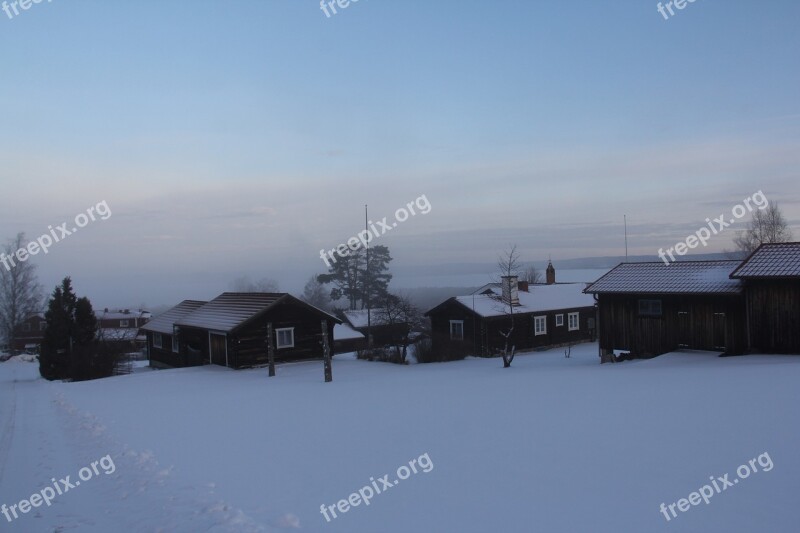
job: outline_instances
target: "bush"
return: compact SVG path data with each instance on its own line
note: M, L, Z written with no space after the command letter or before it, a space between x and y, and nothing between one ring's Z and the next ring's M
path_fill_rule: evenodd
M361 349L356 352L357 359L371 361L388 362L398 364L406 364L406 362L402 360L402 346L400 349L400 355L396 346L384 346L382 347L375 347L371 349Z

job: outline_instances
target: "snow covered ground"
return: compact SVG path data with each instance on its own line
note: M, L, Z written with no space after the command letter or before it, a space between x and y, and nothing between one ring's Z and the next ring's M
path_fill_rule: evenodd
M518 355L509 370L497 359L407 366L334 358L334 383L324 384L321 362L280 365L277 378L268 379L266 370L235 371L218 367L149 371L86 383L48 383L38 378L37 364L13 360L0 364L0 504L14 505L69 475L74 488L9 522L0 514L0 532L91 531L285 531L295 529L314 532L502 532L797 531L800 464L797 443L800 432L800 357L780 356L717 357L707 353L677 353L650 360L599 366L596 344L576 346L567 360L562 350ZM754 462L759 471L667 522L659 506L674 503L727 474L732 482L738 467L767 452L774 468ZM394 486L327 522L319 506L332 506L387 474ZM100 468L78 486L80 470L110 455L114 470ZM397 469L415 459L418 472L395 484Z

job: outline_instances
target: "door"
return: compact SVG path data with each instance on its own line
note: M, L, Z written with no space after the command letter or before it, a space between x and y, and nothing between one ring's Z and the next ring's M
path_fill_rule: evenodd
M690 329L690 323L688 311L678 311L678 348L691 348Z
M227 338L225 334L209 333L209 348L210 360L212 364L219 364L217 365L227 366Z
M727 326L726 313L722 312L714 313L713 326L713 348L716 350L726 350Z

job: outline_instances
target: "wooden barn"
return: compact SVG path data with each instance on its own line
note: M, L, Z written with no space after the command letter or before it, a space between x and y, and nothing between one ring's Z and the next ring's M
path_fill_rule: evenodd
M748 343L752 351L764 353L787 353L800 354L800 242L771 244L762 245L738 266L731 275L732 279L740 280L743 284L746 302Z
M268 363L268 339L271 339L276 362L323 358L323 335L327 336L329 346L333 347L333 331L335 325L341 323L339 319L286 293L237 293L227 292L174 321L173 350L177 350L177 359L191 365L198 364L214 364L235 368L245 368Z
M552 283L530 285L511 276L505 279L507 290L503 291L501 284L486 285L471 295L452 297L426 313L431 320L433 350L450 358L463 355L494 356L504 347L505 337L500 333L507 330L511 323L508 301L512 302L514 327L510 343L518 351L544 348L593 340L595 332L595 319L596 313L593 297L583 293L586 283L556 283L553 276Z
M729 278L740 261L687 261L668 264L663 262L649 263L622 263L585 289L586 293L594 295L598 301L600 329L599 341L602 361L610 360L614 351L630 353L632 357L648 358L682 348L719 351L728 354L741 354L748 350L744 292L741 282Z

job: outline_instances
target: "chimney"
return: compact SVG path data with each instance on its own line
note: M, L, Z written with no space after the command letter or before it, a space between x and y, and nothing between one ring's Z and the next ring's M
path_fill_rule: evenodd
M502 295L503 301L512 305L519 305L518 288L518 276L502 276Z
M546 271L546 282L548 285L552 285L556 283L555 269L552 264L552 262L549 262Z
M518 280L518 290L522 292L529 292L529 282L520 280L519 282Z

